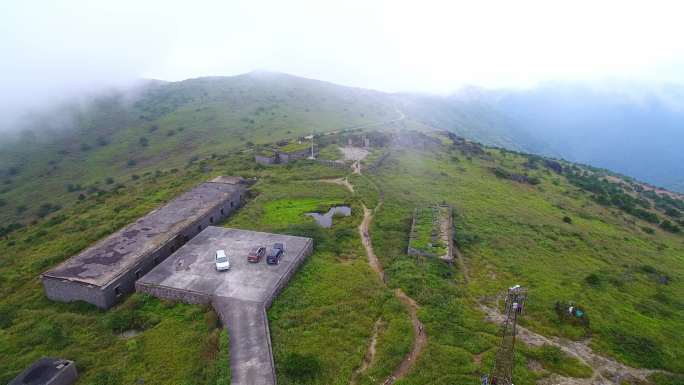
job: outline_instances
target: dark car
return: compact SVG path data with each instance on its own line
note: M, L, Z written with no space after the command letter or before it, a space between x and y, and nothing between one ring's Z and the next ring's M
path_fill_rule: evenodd
M250 251L247 258L248 262L255 263L256 263L260 262L261 258L266 254L266 248L263 246L256 246L258 247L253 247Z
M266 260L267 264L275 265L279 263L279 261L282 256L284 252L284 245L281 243L275 243L268 253L267 258Z

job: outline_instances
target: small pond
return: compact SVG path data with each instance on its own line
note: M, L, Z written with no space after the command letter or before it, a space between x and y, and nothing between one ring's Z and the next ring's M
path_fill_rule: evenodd
M327 213L323 214L313 212L311 213L306 213L306 215L313 217L316 222L322 227L326 228L330 228L333 223L333 217L337 215L346 216L351 216L351 206L336 206L330 208Z

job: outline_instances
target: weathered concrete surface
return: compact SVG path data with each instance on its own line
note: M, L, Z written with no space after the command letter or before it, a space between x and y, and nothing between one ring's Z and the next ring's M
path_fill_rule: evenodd
M228 298L218 297L212 301L212 305L218 313L223 323L227 327L230 340L230 362L232 378L231 384L258 384L268 385L276 383L275 372L271 348L270 335L266 313L263 304L247 301L242 301Z
M313 240L308 238L209 226L136 283L136 290L163 298L190 303L211 303L228 329L230 337L232 385L275 385L275 377L266 310L271 304L274 298L284 287L300 265L312 251ZM270 247L275 243L284 243L285 252L278 265L267 265L264 257L259 263L247 263L247 254L252 247L260 245ZM214 254L217 249L224 249L230 258L231 270L226 272L215 271Z
M82 300L103 308L109 308L126 294L134 291L134 282L146 273L207 226L220 221L228 216L240 206L248 182L238 177L217 177L211 182L202 183L196 187L93 245L41 275L46 296L53 300L67 302Z

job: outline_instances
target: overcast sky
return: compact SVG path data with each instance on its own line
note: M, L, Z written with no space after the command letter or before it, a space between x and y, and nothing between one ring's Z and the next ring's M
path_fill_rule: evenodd
M280 71L344 84L393 91L448 92L466 84L494 87L523 87L547 80L593 80L606 78L651 83L684 82L684 8L676 2L646 1L458 1L294 1L178 1L6 0L0 8L0 103L5 106L57 99L63 93L143 77L174 80L210 75L234 75L257 69Z

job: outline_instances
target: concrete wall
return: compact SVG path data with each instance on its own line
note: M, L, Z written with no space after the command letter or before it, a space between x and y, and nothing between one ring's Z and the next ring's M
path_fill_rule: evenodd
M273 291L270 295L264 302L264 306L267 310L271 305L276 296L279 294L288 283L292 276L294 275L301 265L307 259L304 257L303 258L299 258L297 263L292 265L288 271L281 277ZM311 255L313 250L313 240L309 240L305 248L301 252L299 256L307 256Z
M215 206L203 216L183 229L172 239L165 243L160 244L158 248L144 256L133 266L102 287L86 284L79 282L53 278L44 276L43 281L45 292L48 298L55 301L68 302L80 300L91 303L103 309L109 308L121 300L128 294L135 291L135 282L164 260L184 244L208 226L213 225L228 217L239 208L246 189L240 188L229 198Z
M280 163L288 163L288 162L300 159L304 159L311 155L311 150L309 147L308 149L290 153L279 152L278 156Z
M45 293L50 300L62 302L71 302L81 300L95 305L101 308L105 308L109 307L103 293L100 288L95 286L77 282L49 277L43 277L43 284Z
M159 298L191 304L209 304L212 300L212 296L202 293L196 292L192 292L186 289L182 290L168 287L163 287L136 282L135 287L136 287L136 291L145 293Z
M255 161L260 164L265 165L269 165L277 163L277 156L269 156L255 155Z

